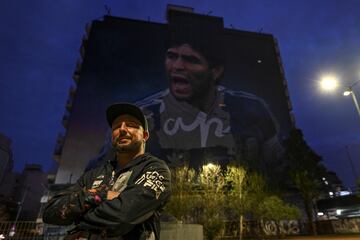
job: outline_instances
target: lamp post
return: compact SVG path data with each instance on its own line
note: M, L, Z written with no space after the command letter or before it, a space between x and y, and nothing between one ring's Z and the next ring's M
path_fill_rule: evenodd
M323 91L330 92L334 91L335 89L339 87L338 81L337 77L336 77L332 75L327 75L329 76L323 76L320 82L320 86ZM353 100L359 116L360 116L360 107L355 94L353 90L353 87L360 82L360 80L358 80L351 85L346 87L344 92L343 93L344 96L348 96L351 95Z
M359 179L355 166L353 162L350 154L349 147L347 144L345 147L347 155L352 171L353 176L355 180L355 182Z
M329 76L323 76L320 82L320 86L323 91L331 92L335 90L339 86L337 77L331 75ZM356 80L352 85L346 87L344 92L343 93L344 96L348 96L351 95L358 113L359 117L360 117L360 108L355 94L353 90L354 86L360 82L360 80ZM347 157L350 163L351 169L352 169L352 173L355 179L355 182L358 178L359 180L358 175L354 164L351 157L349 150L349 146L345 146Z
M356 96L353 90L353 88L356 84L360 82L360 80L357 81L351 85L347 87L346 91L344 91L343 95L346 96L347 96L351 95L354 102L356 108L360 118L360 109L359 104L357 100Z
M15 235L16 231L16 225L19 218L20 214L22 210L23 205L28 192L29 188L30 187L26 186L25 187L24 193L22 197L21 202L18 202L18 209L16 217L14 222L11 228L9 233L9 237L13 237Z

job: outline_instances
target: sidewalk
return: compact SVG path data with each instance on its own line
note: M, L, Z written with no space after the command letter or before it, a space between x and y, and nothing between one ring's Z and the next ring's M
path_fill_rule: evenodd
M285 240L330 240L337 239L354 240L360 240L360 234L348 235L341 235L335 234L333 235L327 235L309 236L302 236L286 237Z

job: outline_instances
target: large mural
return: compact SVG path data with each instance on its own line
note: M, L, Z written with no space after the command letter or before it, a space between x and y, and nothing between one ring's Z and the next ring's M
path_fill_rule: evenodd
M141 107L148 118L150 129L150 139L147 143L147 150L165 160L171 167L187 163L195 169L206 163L218 163L224 166L232 162L239 162L266 175L277 176L277 172L283 169L282 149L281 142L293 125L290 112L291 108L276 41L270 34L248 32L224 28L222 17L215 17L174 10L167 12L167 24L154 23L106 16L103 21L94 21L88 39L84 44L85 51L78 82L77 91L71 110L66 136L61 155L56 183L66 183L71 175L74 182L86 166L90 167L112 156L111 144L109 142L109 131L105 118L105 109L110 103L126 101L135 103Z

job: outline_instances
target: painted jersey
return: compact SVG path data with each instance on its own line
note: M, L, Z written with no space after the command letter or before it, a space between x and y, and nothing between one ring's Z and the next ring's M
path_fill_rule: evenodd
M135 103L142 108L149 122L150 140L147 144L147 150L160 156L167 161L170 166L175 166L187 162L193 167L197 168L206 163L213 162L225 165L233 161L240 161L246 163L249 167L264 171L273 163L278 161L282 151L278 138L278 129L277 124L271 112L265 102L260 98L252 94L240 91L233 91L219 85L216 98L209 112L203 112L184 101L179 101L166 89Z

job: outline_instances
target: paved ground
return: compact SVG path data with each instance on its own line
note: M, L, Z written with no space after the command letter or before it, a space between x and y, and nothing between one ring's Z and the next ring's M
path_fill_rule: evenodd
M288 240L331 240L335 239L354 240L360 240L360 235L322 235L318 236L302 236L286 238L284 239Z

